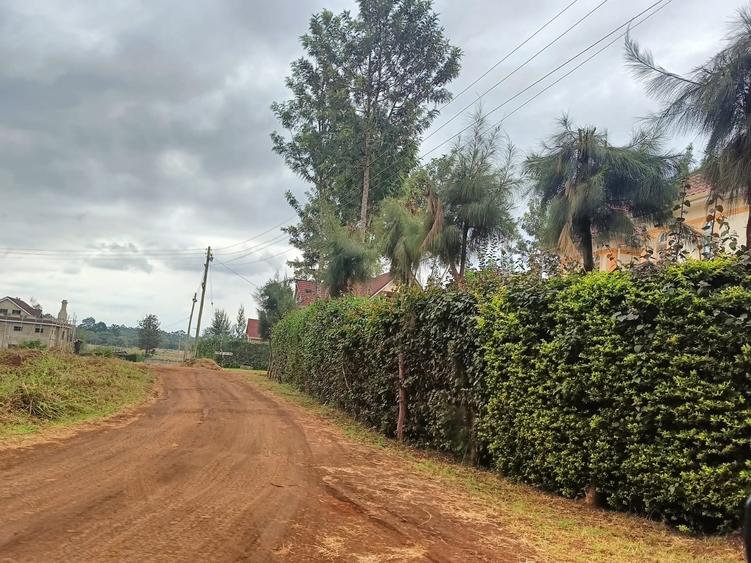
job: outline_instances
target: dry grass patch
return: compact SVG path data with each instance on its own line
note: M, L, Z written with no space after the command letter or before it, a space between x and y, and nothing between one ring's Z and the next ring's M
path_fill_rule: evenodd
M39 428L64 425L93 418L107 416L141 400L147 395L153 381L151 374L145 367L116 359L97 357L83 357L51 351L31 350L0 350L0 438L36 432Z

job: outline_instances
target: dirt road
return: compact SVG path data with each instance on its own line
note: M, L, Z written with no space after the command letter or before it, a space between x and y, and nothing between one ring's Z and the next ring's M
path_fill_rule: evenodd
M347 440L334 427L246 382L240 375L199 369L159 368L161 390L158 399L143 409L137 418L119 427L104 426L61 441L0 452L0 562L129 561L514 561L528 559L528 550L492 522L469 509L460 495L412 474L394 455Z

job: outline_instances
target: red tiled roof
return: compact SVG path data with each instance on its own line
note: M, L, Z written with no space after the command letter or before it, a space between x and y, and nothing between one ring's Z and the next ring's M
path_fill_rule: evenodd
M309 280L295 280L295 297L296 301L299 306L306 306L321 298L328 298L328 292L326 288L321 286L318 282ZM370 297L376 294L392 281L392 275L387 272L364 282L355 284L352 290L352 294L361 297Z
M257 319L247 319L246 334L247 338L254 339L261 339L260 328L260 321Z
M686 193L688 197L699 195L708 194L711 190L711 185L702 173L696 173L688 177L689 186Z
M19 298L7 296L2 299L7 299L13 302L21 309L28 314L35 317L40 317L42 314L41 308L37 309L33 307L24 301Z
M352 292L354 295L368 297L373 296L390 282L392 281L392 277L390 273L387 272L376 277L361 283L355 284Z

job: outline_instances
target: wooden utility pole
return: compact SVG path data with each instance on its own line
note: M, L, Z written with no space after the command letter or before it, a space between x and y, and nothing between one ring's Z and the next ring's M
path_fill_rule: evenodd
M210 245L207 249L206 260L204 267L204 273L201 288L201 296L199 309L196 328L194 348L194 357L196 357L200 338L200 328L204 303L206 285L209 266L210 262L214 259L212 258Z
M192 300L192 304L188 327L186 335L186 340L184 350L183 361L187 360L187 356L189 348L189 344L190 332L192 324L192 320L194 312L196 301L197 303L197 293L194 293Z

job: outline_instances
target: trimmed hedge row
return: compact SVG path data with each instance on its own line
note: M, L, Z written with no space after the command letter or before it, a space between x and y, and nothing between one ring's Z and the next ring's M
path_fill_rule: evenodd
M503 281L484 272L473 284L471 293L435 290L405 292L390 300L343 299L318 303L287 316L274 330L272 376L295 385L389 435L394 435L397 415L398 352L405 354L408 409L406 436L409 442L480 460L508 476L575 498L593 488L606 506L644 514L698 531L727 531L739 526L743 500L751 490L751 270L745 260L722 259L709 262L691 262L646 272L595 273L542 279L524 275Z
M268 370L270 349L268 342L249 342L242 340L221 339L216 337L203 337L199 342L197 353L198 357L209 358L216 361L223 367L230 368L247 368L257 370ZM232 356L216 356L218 351L231 352Z

